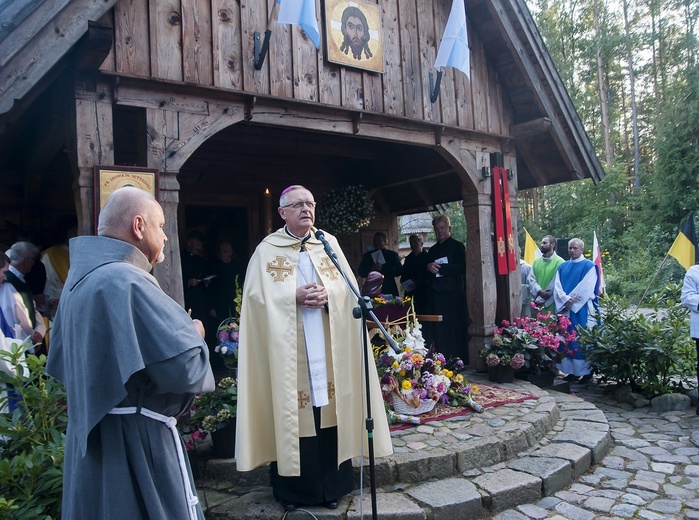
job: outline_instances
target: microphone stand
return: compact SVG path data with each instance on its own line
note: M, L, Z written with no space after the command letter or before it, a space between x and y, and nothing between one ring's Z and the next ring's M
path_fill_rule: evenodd
M372 511L372 519L377 520L377 514L375 472L375 463L373 437L374 423L371 409L370 388L370 376L368 360L368 349L366 329L367 316L371 317L395 353L401 352L395 341L387 332L371 309L368 298L362 297L340 265L336 254L325 238L323 231L316 231L315 235L322 243L326 253L342 276L349 288L357 298L358 307L353 309L353 317L361 320L362 353L365 376L366 398L367 417L365 426L367 434L369 457L369 464Z

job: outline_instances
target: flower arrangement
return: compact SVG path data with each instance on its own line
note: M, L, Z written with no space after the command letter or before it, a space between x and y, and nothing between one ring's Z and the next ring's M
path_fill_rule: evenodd
M459 373L464 367L463 361L458 358L446 360L444 355L432 349L427 350L420 326L411 305L411 310L406 318L405 328L400 336L396 334L393 338L399 346L400 352L394 352L391 348L384 344L375 349L375 359L385 399L396 396L411 407L420 410L421 404L429 401L433 402L429 409L437 402L454 406L467 405L480 412L483 408L476 404L473 398L474 387Z
M178 420L178 427L183 435L190 435L190 439L187 443L188 451L193 445L194 441L205 439L208 433L216 431L230 424L235 420L237 409L237 381L233 378L227 377L220 380L213 392L205 394L198 394L194 399L191 409Z
M228 368L233 368L237 367L239 339L239 319L242 301L242 287L239 281L239 277L236 276L236 295L234 299L235 307L235 317L230 317L222 321L217 330L217 336L219 343L214 350L222 355L225 363Z
M410 296L403 297L390 295L382 295L374 297L371 301L373 308L389 305L400 306L412 305L412 300Z
M217 330L217 335L219 343L215 348L215 352L219 353L224 357L224 361L227 367L232 368L236 366L238 357L239 325L237 318L228 318L221 323Z
M374 215L374 203L366 190L360 185L352 185L332 190L324 195L318 206L317 217L319 225L332 233L341 234L355 233L369 224Z
M535 317L516 317L512 323L504 319L501 327L495 329L492 341L481 350L481 355L489 367L494 367L498 365L508 365L517 370L526 368L536 373L552 368L555 360L559 357L559 351L565 351L568 342L576 340L576 332L566 332L571 323L567 317L553 315L549 313L538 313Z

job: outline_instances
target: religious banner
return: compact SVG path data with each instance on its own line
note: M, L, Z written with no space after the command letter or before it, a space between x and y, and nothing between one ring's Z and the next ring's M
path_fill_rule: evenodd
M507 259L509 271L513 271L517 269L517 260L515 252L514 236L512 226L511 209L509 195L508 179L507 172L504 168L500 167L500 177L502 182L503 204L505 214L504 222L506 239Z
M509 272L517 269L517 260L515 255L514 236L513 232L509 196L507 173L505 169L501 167L492 167L493 197L493 213L495 228L495 238L497 273L500 275L505 275Z
M503 275L508 273L507 257L506 238L504 222L503 199L502 193L501 168L495 167L492 170L493 194L493 215L495 227L495 241L497 273Z

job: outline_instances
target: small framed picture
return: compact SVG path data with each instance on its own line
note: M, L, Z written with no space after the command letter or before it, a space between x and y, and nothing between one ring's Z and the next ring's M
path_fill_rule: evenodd
M158 189L158 169L126 166L94 165L94 169L95 181L94 179L95 207L95 231L97 230L98 218L100 212L106 201L113 191L124 186L132 186L141 189L150 193L157 199L159 194Z
M384 69L382 47L381 12L380 5L359 0L324 0L325 14L325 37L327 58L330 62L382 73Z

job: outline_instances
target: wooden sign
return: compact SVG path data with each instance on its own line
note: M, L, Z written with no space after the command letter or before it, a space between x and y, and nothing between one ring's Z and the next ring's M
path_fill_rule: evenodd
M381 22L381 9L379 5L358 0L324 0L325 14L325 37L327 58L330 62L377 72L383 72L383 52Z

